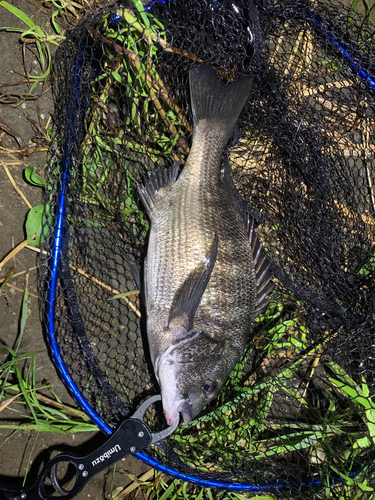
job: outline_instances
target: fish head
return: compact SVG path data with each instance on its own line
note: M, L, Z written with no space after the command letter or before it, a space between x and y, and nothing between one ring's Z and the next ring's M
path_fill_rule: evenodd
M164 412L168 425L173 425L176 419L181 414L184 424L188 424L204 407L218 395L240 355L240 350L228 342L219 342L209 335L202 331L190 331L183 339L169 347L158 360L157 367L157 374L160 385Z

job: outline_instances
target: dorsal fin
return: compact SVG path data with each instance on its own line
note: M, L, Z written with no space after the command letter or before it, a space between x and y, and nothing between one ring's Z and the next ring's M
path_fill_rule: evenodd
M249 216L255 220L256 226L262 222L262 215L256 208L252 207L246 202L243 199L237 189L233 181L228 160L224 160L220 173L222 183L228 192L232 199L235 205L237 211L243 220L246 226L248 225Z
M249 239L253 256L253 259L256 276L257 295L255 304L254 319L273 299L268 298L270 292L274 289L275 285L272 281L273 276L270 270L271 259L270 259L259 240L254 228L254 219L250 218L248 220Z
M221 178L224 185L231 197L238 213L242 218L245 224L248 228L250 245L252 250L254 266L256 275L257 296L255 306L255 317L265 308L272 299L268 299L268 295L274 289L274 284L271 280L273 276L270 270L271 261L258 238L254 228L255 220L250 214L251 210L247 204L241 197L233 182L230 170L229 162L225 159L221 171ZM260 213L258 218L262 219Z
M149 173L147 177L144 177L144 185L138 185L138 193L147 211L149 217L151 218L153 210L155 198L160 189L165 187L172 182L174 182L177 178L179 170L180 162L176 162L170 167L165 169L159 170Z
M248 222L248 206L244 200L243 200L238 192L237 188L235 186L231 176L229 163L226 159L223 163L221 170L221 179L225 188L226 188L229 194L234 202L237 211L243 220L246 225Z

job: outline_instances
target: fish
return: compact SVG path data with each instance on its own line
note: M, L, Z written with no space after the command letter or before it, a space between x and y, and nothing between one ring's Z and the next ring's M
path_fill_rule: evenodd
M151 224L147 253L144 263L142 287L147 315L147 335L151 360L160 389L166 422L170 427L181 416L184 424L188 424L216 397L243 354L251 333L254 319L268 302L268 295L273 287L270 261L254 230L254 220L250 217L247 205L241 198L231 178L229 163L223 159L225 148L232 134L240 113L251 91L253 78L247 77L226 85L211 65L202 64L189 69L189 81L193 126L192 146L182 172L178 161L168 168L151 172L138 187L139 196L147 212Z

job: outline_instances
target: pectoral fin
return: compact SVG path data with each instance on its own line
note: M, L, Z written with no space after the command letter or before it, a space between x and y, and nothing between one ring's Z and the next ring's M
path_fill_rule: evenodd
M218 235L216 234L211 248L210 255L199 265L192 271L176 293L173 300L169 317L169 327L178 326L182 326L189 330L193 329L193 319L200 302L203 294L207 286L217 258L218 248Z

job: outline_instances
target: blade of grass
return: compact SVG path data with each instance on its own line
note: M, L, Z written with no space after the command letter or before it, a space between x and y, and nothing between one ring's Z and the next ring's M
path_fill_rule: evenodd
M22 11L16 7L10 4L4 0L0 0L0 5L2 6L18 18L23 22L30 28L34 28L36 26L34 22Z
M2 291L7 284L10 279L14 276L14 267L12 267L8 272L6 276L2 282L0 286L0 292Z
M29 473L29 468L31 465L32 461L32 457L35 447L37 441L39 436L39 432L38 432L35 437L34 443L30 452L28 461L27 462L25 474L22 485L24 487L27 479L28 471Z
M55 424L46 423L46 422L39 421L39 423L32 423L10 424L0 424L0 429L12 429L16 431L20 431L24 430L42 432L51 432L61 434L63 435L71 433L84 432L92 432L98 431L98 427L90 423L84 424L75 422L71 424L63 424L59 423Z
M140 483L143 483L149 480L154 475L154 471L153 469L149 469L149 470L128 486L126 488L113 498L113 500L121 500L128 496L128 494L138 487Z
M16 355L23 337L26 323L28 306L28 274L27 272L25 283L24 295L21 309L20 330L18 340L14 353L15 357ZM0 394L0 402L2 398L4 391L4 387L10 375L10 371L8 371L5 377L2 390Z

